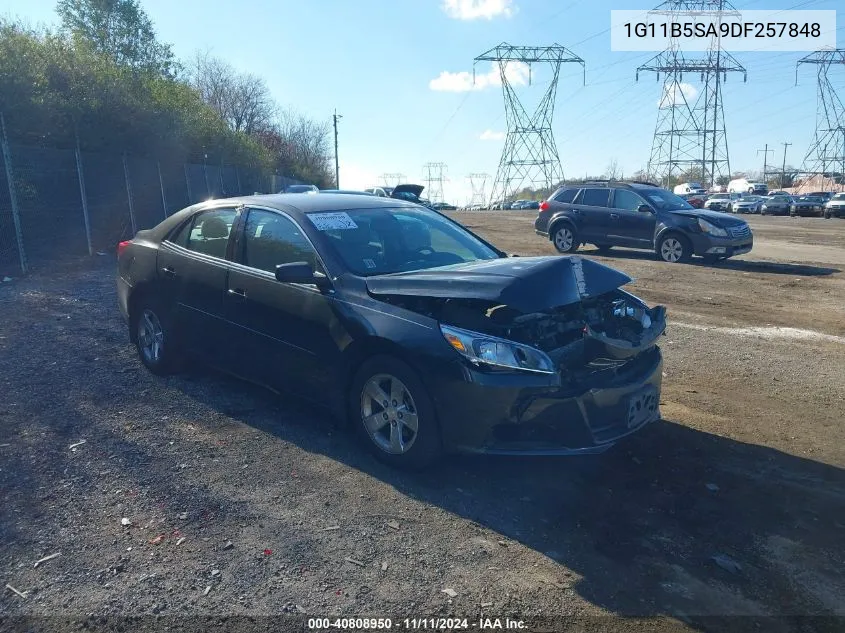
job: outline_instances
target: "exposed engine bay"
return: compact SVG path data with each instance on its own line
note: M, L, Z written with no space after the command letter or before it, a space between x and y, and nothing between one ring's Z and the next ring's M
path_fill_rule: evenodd
M563 382L579 382L586 377L597 378L596 373L611 376L623 370L654 347L656 340L665 330L665 307L649 308L637 298L619 288L592 298L539 313L522 313L507 306L477 299L407 296L383 296L382 300L428 316L446 324L529 345L545 352L561 370Z

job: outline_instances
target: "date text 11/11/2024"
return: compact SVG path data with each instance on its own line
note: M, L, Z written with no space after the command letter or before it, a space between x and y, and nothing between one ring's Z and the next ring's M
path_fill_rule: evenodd
M357 631L368 630L433 630L446 631L469 630L526 630L528 625L522 620L507 618L487 618L483 617L476 620L465 618L407 618L395 621L388 618L308 618L308 630L322 631L339 630L353 630Z

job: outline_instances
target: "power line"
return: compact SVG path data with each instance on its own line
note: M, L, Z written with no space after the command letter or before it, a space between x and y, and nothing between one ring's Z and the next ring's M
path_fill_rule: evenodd
M845 182L845 107L842 100L830 78L829 74L834 65L845 65L845 49L826 49L815 52L800 59L796 66L796 84L799 67L804 64L817 65L817 103L816 126L813 140L805 155L802 166L802 172L809 176L819 176L823 178L822 187L826 187L827 179L832 177L835 182Z
M444 162L430 162L423 165L424 174L423 179L426 184L428 192L426 197L433 202L444 202L444 183L446 179L445 174L447 166Z
M563 180L563 172L552 129L555 101L560 71L563 64L574 63L580 64L583 72L585 61L563 46L557 45L545 47L515 46L503 43L475 58L474 65L483 60L498 64L505 104L505 112L507 123L507 133L499 165L491 192L490 205L508 200L524 187L541 188L550 188ZM545 64L551 67L552 77L536 109L530 115L518 97L510 80L509 71L514 63L528 66L528 82L531 83L532 64Z
M720 38L714 37L704 57L686 58L680 50L678 38L670 39L670 47L637 69L637 80L641 71L654 72L659 82L661 73L664 77L663 90L658 107L658 116L647 171L651 177L667 185L671 179L695 168L701 171L701 180L713 186L719 178L730 175L730 165L724 115L722 84L728 73L741 73L747 79L747 71L733 56L721 49ZM679 12L702 11L736 12L735 8L723 0L668 0L657 7L656 11L674 16ZM699 77L704 89L695 97L684 81L684 73Z

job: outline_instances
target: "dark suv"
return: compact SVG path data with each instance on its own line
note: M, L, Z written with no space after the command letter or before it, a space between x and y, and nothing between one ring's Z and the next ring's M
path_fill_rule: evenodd
M699 255L712 262L752 250L753 240L751 229L745 221L724 213L694 208L680 197L654 184L638 182L597 182L560 187L541 206L535 225L536 232L549 238L560 253L572 253L583 243L592 243L602 250L617 246L654 250L666 262L688 261L692 255Z

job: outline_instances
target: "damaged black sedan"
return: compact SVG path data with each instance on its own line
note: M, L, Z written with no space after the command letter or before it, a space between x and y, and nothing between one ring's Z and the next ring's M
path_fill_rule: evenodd
M118 247L118 301L141 360L153 373L171 372L191 358L278 391L297 394L345 418L376 455L397 466L421 467L450 451L545 454L597 453L659 417L662 358L656 341L665 329L665 309L651 308L622 288L631 278L594 261L577 257L511 257L440 213L409 202L368 196L287 194L212 201L186 208Z

